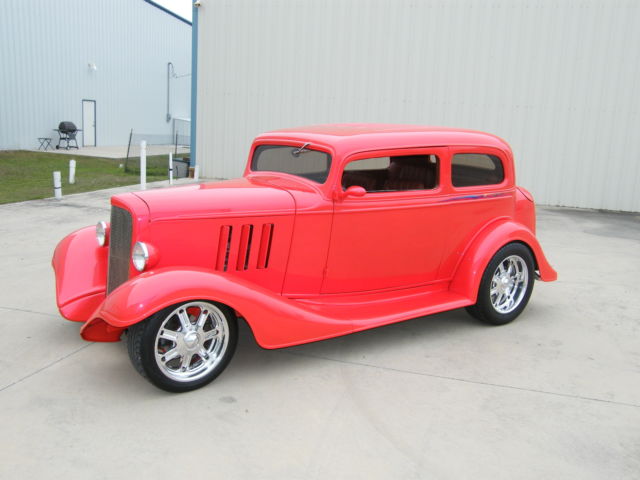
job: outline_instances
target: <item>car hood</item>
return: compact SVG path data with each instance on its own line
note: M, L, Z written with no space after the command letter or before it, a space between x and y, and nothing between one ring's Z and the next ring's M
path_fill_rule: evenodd
M255 182L245 178L231 180L147 191L133 193L146 204L149 209L149 217L151 221L165 219L226 217L266 215L291 214L295 212L295 203L293 197L287 190Z

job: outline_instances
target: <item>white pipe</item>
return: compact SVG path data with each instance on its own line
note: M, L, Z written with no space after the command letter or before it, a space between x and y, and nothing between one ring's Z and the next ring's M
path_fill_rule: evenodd
M61 200L62 198L61 177L61 172L59 171L54 171L53 174L54 191L54 195L56 199Z
M146 151L147 143L144 139L140 143L140 189L145 191L146 187Z
M173 152L169 152L169 184L172 185L173 185Z
M199 181L199 165L195 165L194 170L194 179L195 181Z
M75 183L76 161L72 159L69 162L69 184L75 184Z

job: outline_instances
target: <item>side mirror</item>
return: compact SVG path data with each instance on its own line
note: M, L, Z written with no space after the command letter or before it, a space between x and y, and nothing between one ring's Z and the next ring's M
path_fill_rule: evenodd
M362 186L355 185L348 187L343 193L342 198L345 198L350 196L355 197L363 197L366 193L366 191Z

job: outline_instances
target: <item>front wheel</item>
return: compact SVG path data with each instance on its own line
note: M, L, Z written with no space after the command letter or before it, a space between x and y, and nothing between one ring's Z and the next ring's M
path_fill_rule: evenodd
M531 252L525 245L518 243L512 243L505 246L496 253L487 266L481 280L476 304L466 308L468 312L477 319L495 325L502 325L513 321L525 308L532 292L534 281L534 262Z
M128 352L133 365L140 374L161 389L173 392L183 392L200 388L215 379L226 367L234 353L238 336L237 321L233 312L226 305L205 301L193 301L171 306L160 311L141 322L129 328L127 339Z

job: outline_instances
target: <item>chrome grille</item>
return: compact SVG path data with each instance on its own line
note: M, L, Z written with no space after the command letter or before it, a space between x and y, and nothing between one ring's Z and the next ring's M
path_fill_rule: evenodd
M131 214L126 210L112 205L109 241L109 258L107 288L107 294L108 294L128 279L131 250L132 230L132 219Z

